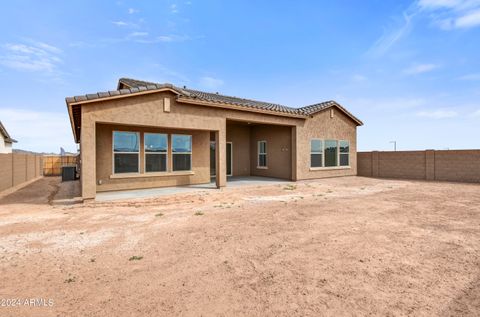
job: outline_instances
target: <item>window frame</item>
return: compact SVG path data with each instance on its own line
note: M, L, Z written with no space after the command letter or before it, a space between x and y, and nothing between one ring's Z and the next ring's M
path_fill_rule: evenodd
M266 140L261 140L257 141L257 169L268 169L268 147L267 149L268 144ZM265 156L265 166L260 165L260 156L263 155ZM265 152L260 152L261 145L260 147L261 142L262 143L265 143Z
M317 169L324 168L325 166L324 161L325 157L324 148L324 140L319 138L311 138L310 141L310 168L313 169ZM321 165L322 166L317 167L313 167L312 164L311 155L314 154L319 154L322 156ZM321 148L322 148L321 152L313 152L312 149L312 141L320 141L321 143Z
M344 169L348 169L352 168L351 162L350 158L351 158L352 151L350 149L351 144L350 140L342 139L322 138L318 138L314 137L310 139L310 146L311 148L311 140L320 140L322 143L322 152L312 152L310 148L310 160L309 171L327 170ZM336 160L337 161L335 166L326 166L325 163L326 154L325 156L326 147L325 143L326 140L336 142L337 151ZM322 167L311 167L311 154L313 153L322 154ZM340 153L340 142L348 142L349 152L347 153ZM340 165L340 161L341 155L339 154L347 155L348 153L348 157L349 165Z
M169 135L166 133L145 132L144 132L143 135L143 142L144 162L144 169L143 169L145 174L156 173L168 173L169 169ZM145 138L147 134L153 134L164 135L166 138L166 143L167 141L166 148L166 152L148 152L146 151ZM147 167L146 160L147 155L165 155L166 157L166 167L165 171L147 171L146 168Z
M171 139L171 150L172 160L171 171L174 172L187 172L192 171L193 159L193 136L190 134L175 133L170 135ZM189 136L190 138L190 152L174 152L173 149L173 140L174 136ZM174 161L173 157L177 154L189 154L190 156L190 168L187 170L174 170Z
M324 165L322 165L326 168L336 168L340 167L339 164L339 140L335 139L324 139L324 149L323 147L324 157L323 161ZM336 147L336 152L337 150L336 157L336 164L332 166L326 166L325 162L327 146L326 148L326 141L335 141Z
M350 167L350 141L348 140L337 140L338 156L338 167ZM341 142L347 142L348 144L348 153L341 153L340 148L341 150L340 143ZM341 163L341 159L340 161L341 155L347 155L348 157L348 165L340 165Z
M122 130L113 130L112 133L111 137L112 143L112 175L116 175L135 174L140 174L141 156L141 150L142 146L140 136L140 132L136 131ZM115 145L114 138L115 132L120 132L135 133L137 136L139 144L138 148L138 152L115 152ZM138 158L138 161L137 172L115 173L115 154L137 154Z

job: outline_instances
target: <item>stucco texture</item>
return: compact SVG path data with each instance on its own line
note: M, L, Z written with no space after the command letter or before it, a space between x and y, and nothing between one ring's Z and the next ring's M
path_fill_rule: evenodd
M275 177L295 180L356 174L356 124L339 110L335 110L332 118L329 109L322 111L308 119L219 108L215 106L195 105L178 102L173 92L160 92L153 94L133 96L125 98L93 102L82 105L81 130L82 197L87 198L94 198L97 191L158 187L201 183L209 181L210 157L209 143L212 135L217 135L217 183L219 187L227 185L226 168L226 142L233 142L233 174L238 176L253 175ZM138 175L121 178L112 176L112 132L115 127L124 130L140 132L161 132L182 131L192 135L193 149L193 162L192 175L175 175L152 177L145 177ZM350 168L310 171L310 139L314 138L348 140L350 144ZM268 148L268 169L257 170L257 140L267 140ZM165 109L164 103L168 99L170 104L169 109Z
M209 167L209 137L210 133L208 131L188 130L167 129L147 127L137 127L117 125L97 124L96 143L96 152L97 162L96 166L97 192L124 189L149 188L155 187L176 186L194 184L206 183L210 182ZM113 131L126 131L139 132L140 136L140 151L139 158L140 168L140 173L136 175L129 175L122 178L114 178L113 167L112 135ZM161 172L149 173L145 171L144 133L160 133L168 135L167 172ZM171 134L184 134L192 136L192 168L191 172L173 172L172 164L171 139Z
M347 176L357 175L357 162L356 155L357 143L356 126L351 119L338 109L327 109L317 114L312 118L306 120L303 125L297 126L296 144L297 180L328 177ZM334 140L345 140L350 142L349 167L328 168L310 169L310 143L311 139Z

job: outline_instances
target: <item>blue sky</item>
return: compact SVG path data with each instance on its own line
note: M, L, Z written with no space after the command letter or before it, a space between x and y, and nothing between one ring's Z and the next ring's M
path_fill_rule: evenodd
M358 129L359 150L387 150L393 148L389 141L396 140L399 149L443 149L480 148L480 0L358 1L192 1L11 1L3 3L0 15L0 46L0 118L12 136L18 139L17 148L39 151L75 150L64 99L68 96L115 89L118 77L129 77L158 82L168 82L193 88L273 102L296 107L332 99L342 104L366 124Z

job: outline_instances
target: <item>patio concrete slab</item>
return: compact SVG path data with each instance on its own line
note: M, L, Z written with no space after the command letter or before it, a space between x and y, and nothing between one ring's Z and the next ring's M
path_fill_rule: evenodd
M104 201L123 200L147 198L162 196L200 191L204 191L216 189L215 181L211 182L206 184L189 185L185 186L169 187L156 188L132 190L105 192L96 193L96 201ZM252 186L271 185L275 184L288 183L291 181L281 179L264 177L250 176L246 176L244 177L229 177L227 181L227 186L229 187Z

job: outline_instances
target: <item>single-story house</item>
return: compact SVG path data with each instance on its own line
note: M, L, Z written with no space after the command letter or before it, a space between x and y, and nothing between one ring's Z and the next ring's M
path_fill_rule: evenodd
M353 175L357 173L356 161L357 127L363 123L334 100L298 108L195 90L170 84L160 84L125 78L120 78L116 90L65 98L75 141L80 144L81 185L83 199L93 199L97 192L207 183L214 177L217 187L228 186L228 176L260 176L287 179L292 181L328 177Z
M12 153L12 144L17 142L15 139L11 138L9 134L4 126L0 120L0 154L5 154Z

